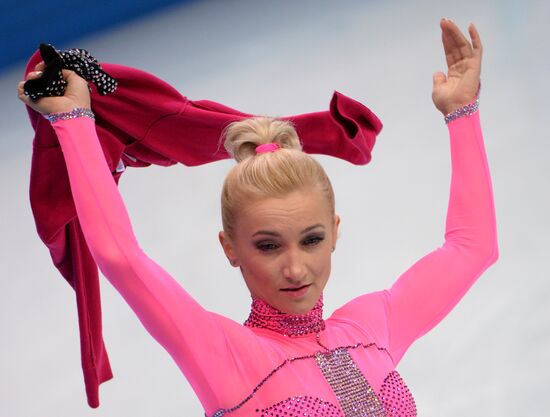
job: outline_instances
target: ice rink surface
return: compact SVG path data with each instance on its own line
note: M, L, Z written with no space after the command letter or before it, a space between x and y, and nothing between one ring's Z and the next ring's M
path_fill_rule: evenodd
M494 190L498 229L500 258L484 274L443 322L411 347L398 368L413 393L420 417L515 416L543 417L549 415L550 327L550 193L550 144L547 125L550 115L550 59L548 51L550 6L545 1L276 1L203 1L173 8L66 45L88 49L98 59L144 69L167 81L191 99L210 99L249 113L281 116L327 109L333 89L349 95L373 110L384 123L368 166L355 166L327 157L319 157L333 181L342 225L331 278L325 292L325 317L354 296L387 287L415 261L442 244L450 180L449 140L443 118L431 102L432 73L446 68L440 40L439 18L453 18L465 32L469 21L477 24L484 46L480 114ZM37 236L28 199L32 131L22 104L16 99L16 86L23 73L22 64L0 77L0 174L2 191L0 256L3 274L0 284L0 416L5 417L164 417L203 416L203 408L170 356L149 335L110 283L101 277L104 336L115 378L100 386L100 408L91 410L86 403L82 376L74 292L54 267L46 248ZM216 238L220 228L219 197L223 177L234 162L225 161L199 167L127 169L119 185L141 247L170 273L206 308L241 322L249 315L250 299L240 274L229 266Z

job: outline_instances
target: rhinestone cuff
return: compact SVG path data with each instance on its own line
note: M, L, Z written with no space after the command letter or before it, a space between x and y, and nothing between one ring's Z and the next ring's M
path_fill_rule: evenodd
M64 120L71 119L79 117L89 117L95 120L95 116L92 110L88 108L75 108L68 112L49 113L42 116L52 123L53 123L59 120Z
M474 113L478 110L479 106L479 99L480 85L479 87L474 101L460 108L453 111L445 116L445 123L447 124L454 120L455 120L461 117L468 116Z

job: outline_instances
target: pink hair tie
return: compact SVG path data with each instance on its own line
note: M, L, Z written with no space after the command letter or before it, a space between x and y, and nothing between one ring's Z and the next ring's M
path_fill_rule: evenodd
M273 152L279 149L280 147L278 143L272 142L273 143L268 143L262 144L256 147L256 153L258 154L268 152Z

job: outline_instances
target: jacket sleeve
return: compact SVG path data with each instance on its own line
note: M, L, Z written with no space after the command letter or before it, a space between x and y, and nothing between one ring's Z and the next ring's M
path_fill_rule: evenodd
M97 136L94 119L86 116L52 122L60 143L69 175L71 190L84 236L94 259L103 274L123 297L147 330L170 354L184 374L207 410L218 405L216 387L224 384L221 378L230 378L234 373L228 353L253 342L249 329L229 319L206 310L193 299L169 273L147 256L139 245L134 235L126 208L108 166Z
M359 296L334 313L367 327L384 342L394 363L398 363L409 346L441 321L459 301L482 273L498 259L496 222L491 179L480 125L479 110L451 121L448 125L450 140L452 174L443 245L424 256L402 273L389 289Z

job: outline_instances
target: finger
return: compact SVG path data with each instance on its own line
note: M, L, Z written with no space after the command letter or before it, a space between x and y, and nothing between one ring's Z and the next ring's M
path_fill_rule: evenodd
M468 57L472 55L472 46L468 40L458 27L452 20L447 20L448 23L446 27L448 36L452 44L455 51L455 56L459 55L461 57Z
M70 70L63 69L62 72L63 78L67 81L68 85L68 91L76 91L80 85L87 85L87 81L82 77L74 71Z
M479 34L477 30L477 29L473 23L471 23L468 28L473 48L475 54L477 54L481 55L483 47L482 46Z
M27 79L34 79L38 78L43 74L42 71L32 71L27 74Z
M440 22L442 42L444 50L447 65L448 69L461 59L460 51L456 47L454 39L450 35L449 24L450 26L450 20L442 18Z
M86 80L84 78L74 71L66 69L62 69L62 75L64 79L68 81L69 79L73 80L77 80L86 82Z
M18 83L18 98L26 104L29 105L30 101L30 99L24 92L24 87L25 81L22 81Z
M75 72L71 70L66 69L62 69L62 76L69 84L70 85L75 84L79 82L86 81L81 77Z
M67 79L69 77L73 76L73 74L75 74L77 75L74 71L66 69L62 69L62 72L63 78Z
M456 35L458 34L463 36L455 23L448 19L442 19L441 23L442 35L442 39L448 68L450 68L465 58L471 56L471 47L468 42Z
M439 71L433 74L433 85L434 89L439 86L444 84L445 83L447 78L445 74L443 72Z
M45 61L42 61L38 63L35 67L35 71L42 71L44 70L46 66L44 62Z

